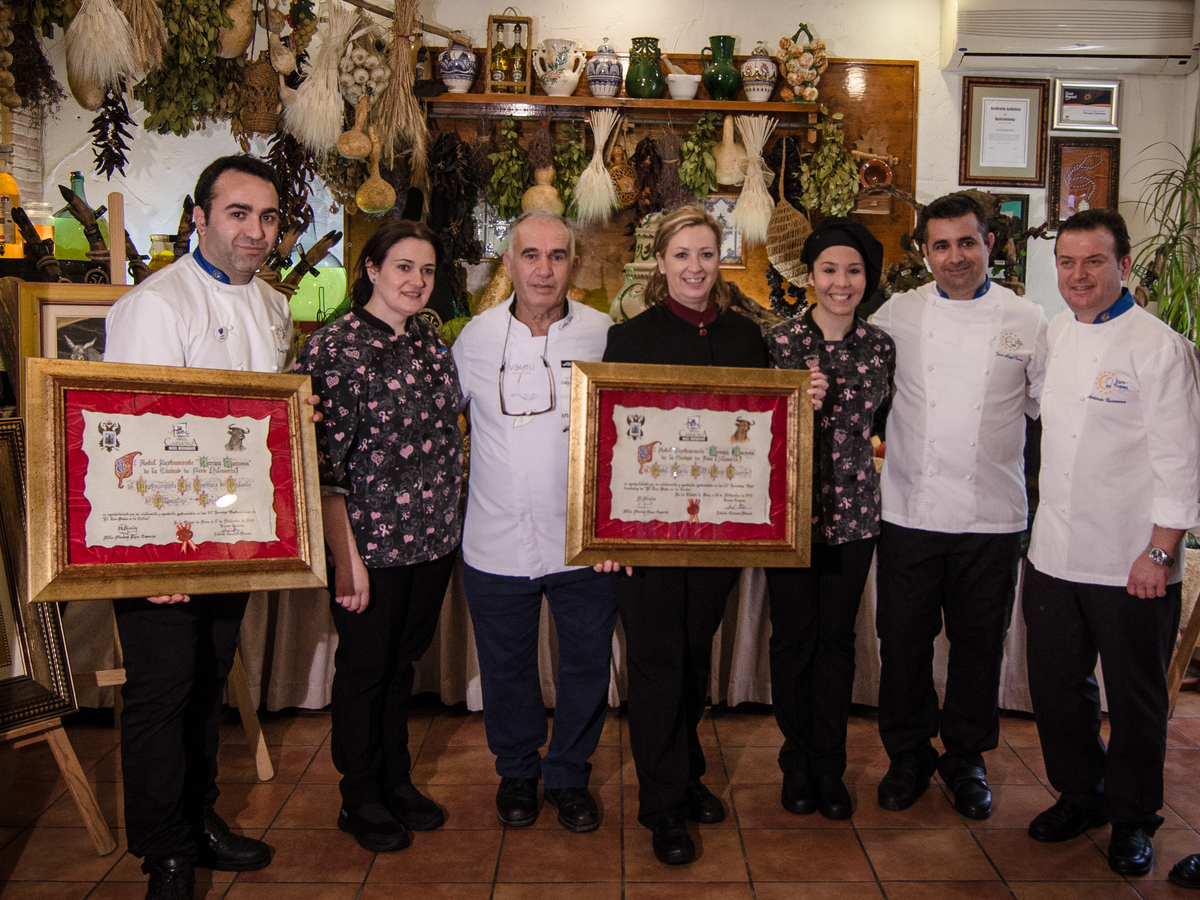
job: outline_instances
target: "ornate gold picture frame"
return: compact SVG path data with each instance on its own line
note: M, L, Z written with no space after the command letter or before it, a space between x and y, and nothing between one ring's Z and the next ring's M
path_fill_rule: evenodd
M27 415L29 423L29 508L38 510L29 527L29 595L32 601L94 599L179 593L196 594L325 586L326 579L316 454L308 377L30 358L25 365Z
M812 438L811 374L807 371L576 362L573 366L566 552L566 564L587 565L611 559L623 565L682 566L808 566L810 553Z

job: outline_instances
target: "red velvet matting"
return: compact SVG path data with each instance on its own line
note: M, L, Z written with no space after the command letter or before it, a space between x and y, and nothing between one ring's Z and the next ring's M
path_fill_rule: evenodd
M298 552L294 494L286 400L270 400L162 395L124 391L92 391L70 390L65 393L68 488L68 551L70 565L294 557ZM277 541L268 542L239 541L231 544L205 541L184 553L182 543L111 548L89 547L85 544L86 520L92 506L83 493L88 460L83 448L84 435L83 414L84 410L105 413L128 414L157 414L177 418L188 416L208 418L239 416L259 419L270 416L267 443L271 456L270 474L273 483Z
M788 455L787 436L788 397L728 394L716 395L658 391L602 390L599 397L599 439L597 469L597 497L596 536L603 538L724 540L786 540L787 462ZM618 405L628 407L650 407L663 410L681 408L718 411L742 410L771 415L773 438L768 456L771 469L769 492L771 504L769 524L664 522L657 520L646 522L631 522L612 518L611 459L618 436L612 410Z

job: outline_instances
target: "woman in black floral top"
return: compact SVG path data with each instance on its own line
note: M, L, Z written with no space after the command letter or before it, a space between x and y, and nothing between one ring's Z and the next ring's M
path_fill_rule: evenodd
M294 368L312 376L314 390L322 399L324 418L317 428L324 532L332 568L332 611L339 638L332 691L332 757L339 772L342 806L337 823L366 849L377 852L401 849L411 843L406 829L427 830L444 824L442 809L411 785L407 719L415 663L431 643L460 540L459 498L462 479L462 441L457 422L461 397L455 364L432 323L417 314L428 301L443 248L440 239L423 224L399 220L384 223L365 244L353 289L353 311L314 334Z
M894 344L884 332L856 317L856 309L866 293L880 283L883 247L862 225L847 218L826 219L805 243L802 254L818 299L807 312L768 331L766 344L778 368L819 368L828 375L829 389L814 427L811 569L767 569L771 623L770 656L774 714L785 739L778 761L784 776L781 800L785 809L800 815L818 810L829 819L849 818L852 802L842 779L846 764L846 733L855 668L855 620L880 528L880 495L870 438L882 430L890 400L895 364Z

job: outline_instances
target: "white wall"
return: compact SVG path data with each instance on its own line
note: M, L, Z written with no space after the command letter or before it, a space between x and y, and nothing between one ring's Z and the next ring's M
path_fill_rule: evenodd
M697 53L713 33L738 36L737 53L748 53L760 39L772 47L803 18L827 41L832 56L920 60L919 81L917 196L923 203L957 188L961 76L938 70L941 0L844 0L840 3L809 3L793 6L760 0L607 0L603 3L557 0L521 4L521 13L535 17L534 35L572 38L593 50L603 37L610 37L618 50L628 50L632 36L655 35L665 52ZM125 193L130 231L143 249L149 232L174 231L180 201L207 160L238 149L225 127L218 125L184 139L135 133L127 179L114 178L112 183ZM1137 179L1155 170L1155 165L1141 161L1147 147L1161 140L1186 145L1191 134L1199 76L1182 77L1125 77L1122 122L1121 210L1130 221L1136 239L1139 233L1133 202L1140 192ZM67 182L70 170L93 171L87 131L92 117L69 102L57 121L47 122L45 146L46 194L57 193L53 185ZM482 0L423 0L421 10L428 22L467 31L479 46L486 42L487 15L498 7ZM1050 315L1063 307L1055 286L1050 243L1041 241L1031 249L1029 296L1045 305ZM1031 190L1030 224L1045 221L1045 190ZM60 40L48 48L61 80L65 84ZM108 188L91 176L86 189L94 205ZM338 223L318 221L319 234Z

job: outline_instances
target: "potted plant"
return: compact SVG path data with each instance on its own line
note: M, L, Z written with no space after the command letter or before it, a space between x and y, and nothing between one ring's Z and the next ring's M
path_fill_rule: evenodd
M1169 163L1166 167L1144 178L1145 187L1137 205L1155 232L1138 244L1134 270L1141 280L1136 292L1139 303L1156 302L1158 317L1195 344L1200 338L1200 161L1200 142L1194 141L1187 153L1172 144L1166 144L1173 152L1173 157L1158 161Z

